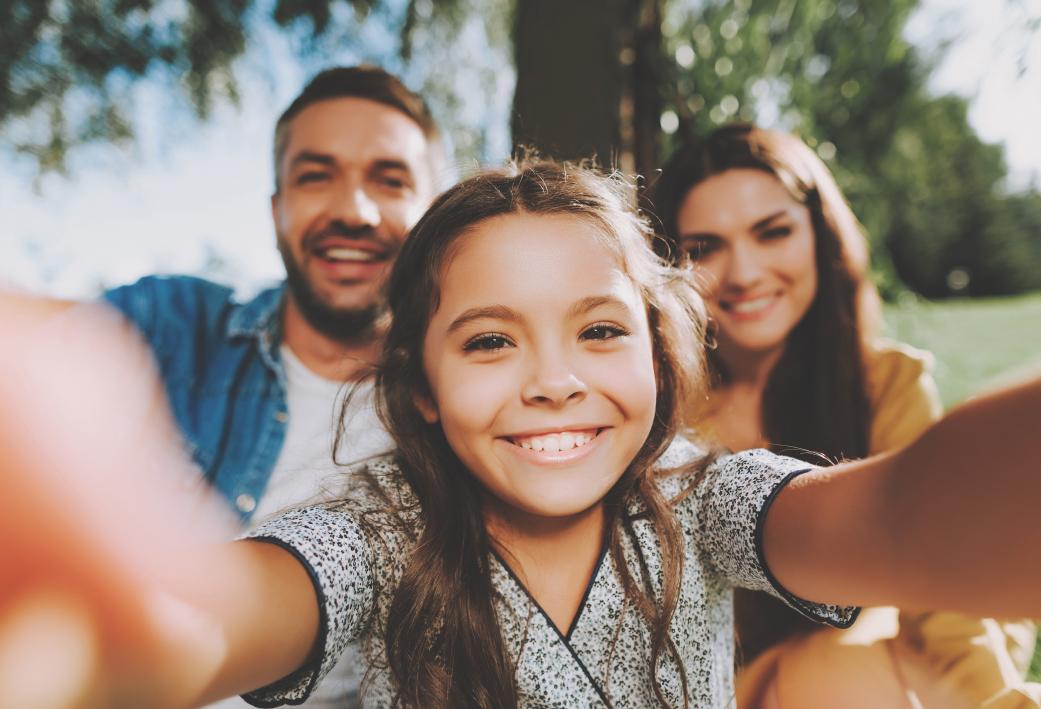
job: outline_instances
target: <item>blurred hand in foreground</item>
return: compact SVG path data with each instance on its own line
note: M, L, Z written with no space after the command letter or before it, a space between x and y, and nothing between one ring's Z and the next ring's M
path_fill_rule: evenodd
M190 598L202 555L234 534L235 525L216 500L210 497L182 451L148 351L119 319L103 309L86 305L59 312L35 310L19 298L0 294L0 327L6 345L0 351L0 694L8 707L134 706L136 678L153 685L167 644L149 641L161 633L169 639L170 625L187 628L202 622L179 597Z

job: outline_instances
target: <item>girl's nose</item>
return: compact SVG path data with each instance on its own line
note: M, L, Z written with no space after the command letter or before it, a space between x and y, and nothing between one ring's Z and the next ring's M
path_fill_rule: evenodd
M521 395L526 402L540 405L561 406L567 403L581 400L587 392L587 386L577 374L568 358L559 354L544 355L537 359L533 366L531 375L522 387Z

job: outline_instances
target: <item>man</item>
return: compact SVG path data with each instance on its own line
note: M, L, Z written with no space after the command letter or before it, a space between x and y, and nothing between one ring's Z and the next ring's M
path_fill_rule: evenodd
M432 200L443 157L439 132L423 101L393 76L375 67L332 68L314 77L276 123L274 152L275 188L271 203L277 245L287 271L286 281L243 304L235 301L230 289L198 278L152 276L105 293L103 298L135 326L154 352L175 420L196 466L237 512L243 524L311 498L336 484L333 445L346 383L356 381L378 354L387 323L381 287L405 236ZM351 393L336 461L349 463L389 450L393 445L372 409L372 383L361 384ZM350 651L305 706L354 706L363 669ZM241 700L225 700L219 707L245 706ZM47 309L51 304L37 302L33 307Z
M315 495L333 469L331 452L337 393L377 357L385 324L381 287L403 239L431 201L441 157L439 132L422 100L391 75L372 66L326 70L315 77L276 122L274 150L275 188L271 203L277 245L286 268L287 281L241 305L233 300L231 290L194 277L150 277L106 293L104 297L134 324L154 350L176 419L197 466L246 522ZM371 387L353 395L339 460L357 460L385 450L390 443L371 410Z

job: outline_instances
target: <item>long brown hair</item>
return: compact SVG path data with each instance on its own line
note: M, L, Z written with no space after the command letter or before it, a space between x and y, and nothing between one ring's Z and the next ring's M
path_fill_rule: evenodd
M422 363L422 347L429 321L439 305L439 283L457 238L488 218L512 213L565 214L594 223L605 247L611 250L644 297L651 329L658 385L656 415L647 440L604 501L610 522L606 542L621 575L628 602L645 616L653 631L650 662L659 703L668 705L657 681L659 659L667 652L679 665L685 698L688 682L667 630L678 600L684 555L683 535L671 506L657 487L653 465L676 434L684 399L703 384L705 309L686 272L671 267L650 249L651 229L631 208L630 187L619 178L602 176L587 168L548 162L523 162L507 169L485 172L450 189L435 202L407 238L389 277L388 292L392 319L377 377L377 409L398 447L401 468L418 501L425 521L391 604L384 632L388 664L399 690L398 703L406 707L471 707L485 709L509 709L517 706L513 661L505 647L492 601L494 593L488 564L493 543L483 523L479 485L450 448L439 424L427 424L415 405L416 397L430 394ZM660 539L664 572L660 595L636 582L624 561L618 521L627 503L639 497Z
M794 199L809 209L814 233L818 288L809 310L788 336L784 352L769 377L763 396L763 426L767 439L791 455L804 455L819 464L819 452L832 460L863 457L869 453L870 407L864 368L864 347L875 334L879 298L872 282L867 278L868 250L864 232L824 163L798 137L741 123L722 127L703 140L691 142L673 155L655 184L651 196L668 257L678 263L687 256L680 250L677 217L682 202L691 189L709 178L732 169L757 169L771 174L781 182ZM717 356L709 356L714 381L726 384L727 369Z

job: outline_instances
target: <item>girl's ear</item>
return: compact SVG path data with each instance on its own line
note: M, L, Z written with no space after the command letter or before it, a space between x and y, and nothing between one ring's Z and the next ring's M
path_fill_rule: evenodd
M428 394L422 394L418 393L413 395L413 401L416 408L424 420L429 424L434 424L438 422L440 417L437 408Z

